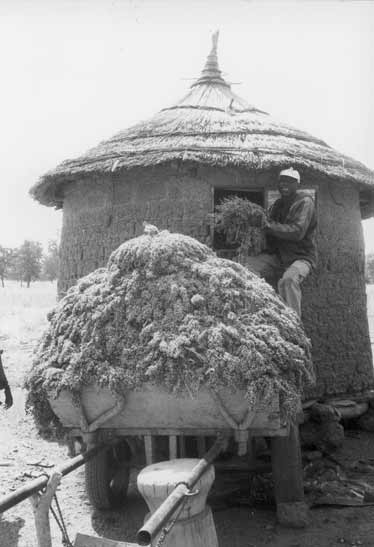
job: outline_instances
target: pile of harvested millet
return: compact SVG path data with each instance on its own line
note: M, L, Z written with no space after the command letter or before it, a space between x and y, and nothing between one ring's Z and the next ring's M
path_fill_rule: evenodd
M310 356L310 344L295 313L285 305L267 283L236 262L218 258L211 249L188 236L170 233L147 224L144 235L126 242L113 252L106 267L99 269L79 280L49 315L49 325L40 342L27 383L29 392L28 403L40 424L45 425L53 416L47 397L65 388L77 395L83 386L94 382L115 392L137 389L145 383L159 384L171 391L185 391L196 394L203 385L213 389L223 387L245 390L249 407L264 405L275 397L279 397L282 416L292 419L296 414L304 383L313 381L313 369Z

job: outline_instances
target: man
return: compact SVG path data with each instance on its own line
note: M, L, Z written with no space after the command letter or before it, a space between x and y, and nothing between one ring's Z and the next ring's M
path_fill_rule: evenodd
M310 195L298 191L300 180L299 172L291 167L280 172L278 182L278 188L281 196L269 210L268 218L265 222L265 228L267 235L267 252L248 259L248 266L259 275L268 280L277 273L281 275L278 284L278 291L283 300L301 317L301 284L316 264L317 256L315 239L317 224L314 201Z
M13 404L13 400L11 390L8 383L3 366L1 356L4 350L0 350L0 390L4 390L5 392L5 407L6 409L10 408ZM0 404L2 404L1 401Z

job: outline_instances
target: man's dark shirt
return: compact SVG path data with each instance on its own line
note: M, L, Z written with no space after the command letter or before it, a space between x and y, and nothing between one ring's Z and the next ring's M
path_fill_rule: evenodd
M317 252L315 238L316 234L317 222L314 201L312 197L305 193L299 192L290 199L280 198L274 203L269 212L268 239L268 245L269 251L274 251L278 253L282 263L286 267L290 266L295 260L307 260L314 268L317 260Z

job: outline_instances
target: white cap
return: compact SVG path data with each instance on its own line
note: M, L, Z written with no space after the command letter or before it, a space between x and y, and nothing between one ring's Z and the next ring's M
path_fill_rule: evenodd
M280 171L279 176L278 178L283 177L288 177L293 179L300 183L300 176L299 172L291 167L290 168Z

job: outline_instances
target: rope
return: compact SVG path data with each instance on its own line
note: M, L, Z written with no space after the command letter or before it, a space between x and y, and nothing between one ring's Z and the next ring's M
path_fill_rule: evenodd
M70 540L63 517L62 513L57 497L55 493L54 498L55 502L58 513L58 517L52 506L50 508L51 512L54 517L61 532L62 536L62 544L67 547L74 547Z

